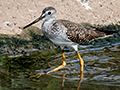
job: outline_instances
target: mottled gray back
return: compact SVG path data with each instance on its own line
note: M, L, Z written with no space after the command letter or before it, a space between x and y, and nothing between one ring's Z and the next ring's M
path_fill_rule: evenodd
M98 31L93 29L87 28L85 28L85 27L75 23L71 22L67 20L59 20L59 22L60 22L68 29L66 33L68 37L68 39L70 39L72 41L77 43L88 42L96 38L103 37L105 36L105 33L103 32Z

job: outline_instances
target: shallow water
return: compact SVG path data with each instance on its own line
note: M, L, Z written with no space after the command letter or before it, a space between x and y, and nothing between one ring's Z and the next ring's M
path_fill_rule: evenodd
M39 78L28 78L28 75L30 75L35 72L39 73L45 70L50 70L62 64L62 57L61 53L58 53L50 56L54 59L52 59L48 61L44 60L40 61L40 62L35 64L35 68L31 63L25 69L18 67L17 69L16 66L12 66L12 68L6 68L8 64L4 64L7 65L0 68L1 71L0 74L0 90L46 90L102 90L120 90L120 43L115 43L115 44L99 46L95 45L97 46L88 45L80 47L79 51L84 61L84 76L82 80L80 82L80 69L79 60L75 52L76 51L65 52L66 59L67 65L59 71L51 73L47 75L44 75ZM23 62L22 65L24 65Z

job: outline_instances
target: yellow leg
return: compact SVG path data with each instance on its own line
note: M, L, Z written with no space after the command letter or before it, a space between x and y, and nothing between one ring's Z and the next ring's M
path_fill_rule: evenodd
M62 65L61 65L58 67L52 70L47 72L48 75L48 73L56 71L66 66L65 55L64 54L64 50L62 50L62 53L63 61ZM41 73L34 75L30 76L30 78L35 77L39 78L41 76L44 74L45 74L47 73Z
M78 51L76 51L77 54L80 61L81 73L83 73L84 67L83 68L84 63Z
M58 70L66 66L65 55L64 54L64 50L62 50L62 53L63 61L62 65L61 65L58 67L52 70L47 72L47 74L51 72L57 71Z
M38 74L29 76L29 78L33 78L34 77L38 78L44 74L46 73L40 73Z

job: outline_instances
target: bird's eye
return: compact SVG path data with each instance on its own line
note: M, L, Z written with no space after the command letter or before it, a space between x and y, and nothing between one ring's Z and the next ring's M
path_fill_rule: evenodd
M50 13L52 12L48 12L48 15L52 14Z

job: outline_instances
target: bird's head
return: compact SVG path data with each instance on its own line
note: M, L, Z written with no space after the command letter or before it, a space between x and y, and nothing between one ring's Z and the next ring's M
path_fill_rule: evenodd
M55 20L57 16L56 9L52 7L46 7L42 12L42 13L39 18L38 18L29 24L22 28L24 29L36 23L41 20L47 20L51 19Z

